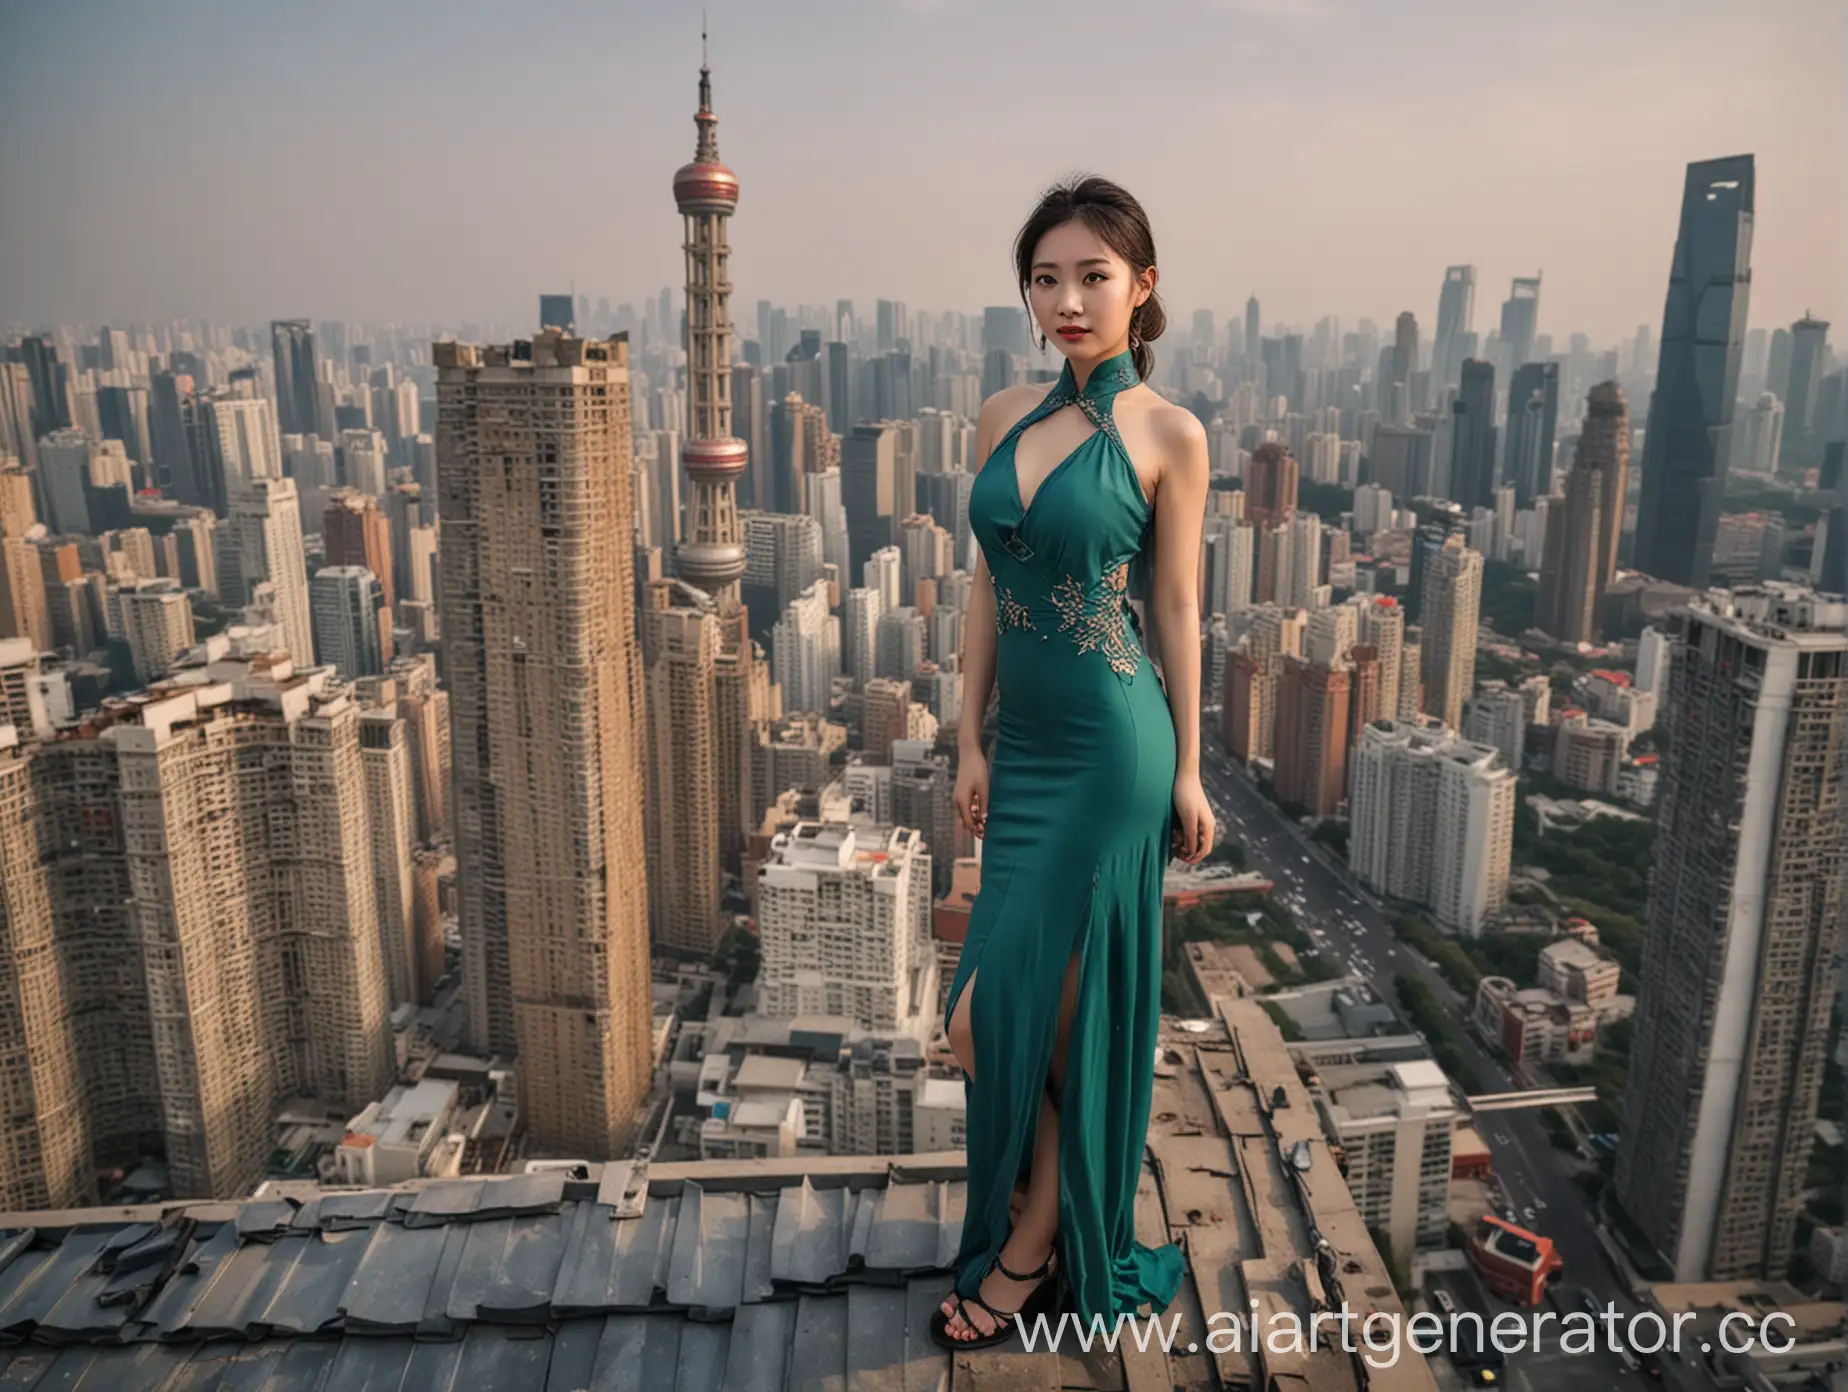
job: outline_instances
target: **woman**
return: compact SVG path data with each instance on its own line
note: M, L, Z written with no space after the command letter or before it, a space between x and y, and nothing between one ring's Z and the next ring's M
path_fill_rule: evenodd
M1152 236L1141 205L1113 182L1091 176L1047 192L1015 241L1018 281L1034 319L1068 359L1056 384L1004 389L982 405L977 451L987 451L968 504L980 550L967 614L957 804L963 825L983 839L983 876L945 1018L951 1045L967 1077L968 1198L954 1291L932 1323L937 1342L962 1349L1000 1342L1065 1290L1086 1323L1170 1302L1183 1272L1178 1249L1136 1244L1133 1211L1148 1122L1160 1003L1162 877L1172 854L1195 864L1211 849L1215 821L1199 777L1200 640L1197 580L1209 466L1203 426L1142 383L1152 363L1148 343L1164 330ZM1132 569L1142 579L1163 665L1158 676L1128 601ZM991 768L979 740L992 684L999 680L999 727Z

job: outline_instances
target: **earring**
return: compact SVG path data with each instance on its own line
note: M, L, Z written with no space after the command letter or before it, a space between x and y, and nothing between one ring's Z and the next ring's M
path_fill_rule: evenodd
M1039 337L1039 346L1042 352L1047 348L1048 344L1047 336L1042 332Z

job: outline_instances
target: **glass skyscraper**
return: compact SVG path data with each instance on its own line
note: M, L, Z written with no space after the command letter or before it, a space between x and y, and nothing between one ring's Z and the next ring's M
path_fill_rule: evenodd
M1637 568L1661 580L1701 588L1706 587L1729 457L1730 430L1748 308L1755 177L1754 156L1743 155L1688 165L1679 229L1665 305L1657 379L1647 419L1634 562Z

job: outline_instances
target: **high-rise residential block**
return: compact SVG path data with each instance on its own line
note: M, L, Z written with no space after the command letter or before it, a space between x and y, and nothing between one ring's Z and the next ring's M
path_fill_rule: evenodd
M1425 708L1453 731L1460 730L1464 705L1473 690L1483 567L1482 555L1466 546L1461 537L1452 535L1430 554L1422 579L1421 626L1423 633L1422 662Z
M844 824L803 821L775 837L757 884L761 965L758 985L760 1014L787 1018L808 1015L844 1016L869 1031L898 1032L926 1027L936 1006L936 960L930 937L931 855L919 830L903 827L878 836Z
M237 570L232 593L238 602L249 603L256 599L258 587L268 585L287 651L298 666L305 668L315 663L311 608L303 544L303 531L295 480L261 475L239 485L231 495L227 560Z
M1703 597L1671 613L1669 671L1660 711L1660 785L1636 1029L1612 1194L1672 1280L1699 1281L1782 1276L1791 1255L1817 1117L1848 882L1848 601L1790 585L1774 584Z
M1374 890L1427 906L1442 926L1474 937L1505 903L1512 845L1516 774L1503 765L1497 749L1459 739L1440 728L1382 721L1366 727L1351 757L1349 864L1358 876Z
M1755 200L1755 162L1751 154L1688 165L1664 311L1659 363L1645 433L1634 559L1636 568L1660 580L1700 588L1706 586L1730 456L1732 423L1751 281L1750 260Z
M634 619L631 438L627 345L541 334L530 342L491 346L436 343L442 606L454 749L455 831L471 1038L477 1049L519 1056L521 1102L535 1144L587 1157L613 1157L627 1146L652 1073L647 887L644 864L643 675Z

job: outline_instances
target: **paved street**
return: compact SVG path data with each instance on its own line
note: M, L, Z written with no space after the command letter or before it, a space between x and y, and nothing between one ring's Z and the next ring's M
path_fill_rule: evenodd
M1397 1007L1395 981L1402 973L1418 977L1459 1014L1459 1045L1487 1089L1513 1091L1520 1085L1460 1027L1468 1006L1428 961L1394 938L1389 912L1350 879L1344 863L1270 802L1219 741L1216 711L1202 718L1202 781L1219 821L1219 839L1236 838L1245 848L1248 866L1274 880L1277 895L1300 894L1304 906L1297 919L1323 949L1369 980L1384 998ZM1534 1111L1485 1113L1477 1122L1500 1180L1517 1211L1534 1210L1533 1228L1554 1240L1565 1264L1560 1291L1564 1308L1576 1308L1580 1288L1633 1314L1639 1307L1623 1293L1602 1252L1584 1194L1571 1179L1572 1157L1552 1147ZM1648 1380L1631 1372L1611 1353L1572 1357L1555 1351L1511 1357L1507 1381L1540 1392L1566 1387L1631 1387ZM1664 1386L1690 1392L1710 1386L1703 1372L1668 1361Z

